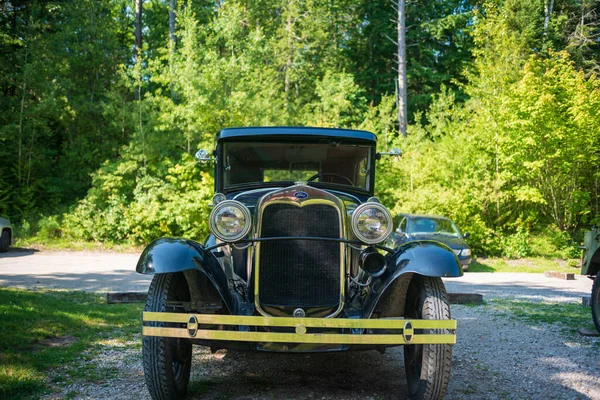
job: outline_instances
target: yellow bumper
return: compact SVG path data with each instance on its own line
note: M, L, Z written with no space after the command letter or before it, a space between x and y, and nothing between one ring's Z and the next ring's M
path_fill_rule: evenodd
M275 343L343 344L348 345L390 345L413 344L456 344L455 332L457 325L456 320L411 320L396 318L373 319L311 318L294 318L201 314L170 313L164 312L143 312L143 323L177 323L186 325L181 327L169 327L143 326L143 335L180 338L211 340ZM295 333L261 332L251 327L294 328ZM308 333L312 329L347 329L349 333ZM385 330L387 333L364 333L364 330ZM226 327L218 329L203 329L203 325ZM435 333L435 330L447 330L454 333ZM228 325L236 330L224 330ZM399 333L389 334L390 329Z

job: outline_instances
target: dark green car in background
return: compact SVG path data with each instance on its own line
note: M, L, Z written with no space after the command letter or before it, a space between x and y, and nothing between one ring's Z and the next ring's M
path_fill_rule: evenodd
M597 273L600 271L600 231L596 225L589 231L585 232L584 239L582 265L581 275L585 275L594 280L591 296L591 303L592 315L595 327L600 333L600 274Z

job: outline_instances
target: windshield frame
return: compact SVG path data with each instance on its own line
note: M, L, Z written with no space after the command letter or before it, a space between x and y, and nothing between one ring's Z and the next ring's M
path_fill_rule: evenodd
M224 148L223 144L228 143L251 142L257 142L265 138L260 136L250 136L248 137L239 137L228 139L222 139L217 142L215 169L215 192L227 194L229 193L271 187L276 188L294 185L294 181L257 182L237 184L225 187L224 166ZM375 183L376 153L376 145L371 141L363 140L355 138L335 138L335 141L345 145L353 145L368 146L370 154L370 161L368 177L368 183L366 188L342 184L322 182L309 182L308 185L318 188L336 190L342 192L350 192L360 194L373 195ZM276 138L268 137L268 141L272 143L290 144L313 143L324 140L333 140L322 136L303 136L300 137L296 136L290 137L280 136Z

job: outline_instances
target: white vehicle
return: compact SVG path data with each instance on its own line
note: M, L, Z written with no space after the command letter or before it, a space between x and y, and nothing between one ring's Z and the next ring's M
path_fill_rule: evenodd
M12 228L9 220L5 218L0 218L0 252L6 252L8 249L10 247L13 235Z

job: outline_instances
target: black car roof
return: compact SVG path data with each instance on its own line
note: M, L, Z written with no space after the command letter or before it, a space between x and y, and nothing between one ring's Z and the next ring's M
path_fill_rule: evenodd
M334 138L345 138L363 140L374 142L377 140L375 134L367 131L336 128L299 127L298 127L237 127L222 129L217 136L217 140L239 137L266 136L298 136Z

